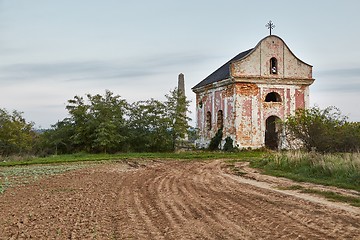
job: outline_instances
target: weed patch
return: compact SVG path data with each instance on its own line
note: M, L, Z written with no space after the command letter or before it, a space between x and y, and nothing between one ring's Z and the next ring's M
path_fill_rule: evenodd
M4 168L0 168L0 178L2 182L0 185L0 193L2 193L9 187L17 186L21 185L25 185L35 181L49 175L53 175L58 174L69 171L78 169L86 166L87 165L75 164L70 165L47 165L23 166L19 166Z
M311 182L319 184L328 185L357 190L360 191L360 154L356 153L338 154L325 154L313 153L291 152L285 152L283 153L275 153L267 156L261 160L255 159L249 164L252 167L263 169L265 174L281 177L286 177L301 182Z
M328 199L331 200L339 202L344 202L357 207L360 207L360 198L351 196L347 196L343 195L330 191L324 191L313 189L304 189L300 191L303 193L308 193L315 194L323 196Z
M305 188L299 185L290 185L292 186L284 187L278 187L278 189L283 190L301 190Z
M296 190L302 193L316 194L317 195L322 196L329 200L338 202L342 202L347 203L353 206L360 207L360 198L358 197L342 195L335 192L329 191L325 191L314 189L305 188L305 187L298 185L290 185L292 186L284 187L278 187L278 189L283 190Z
M248 173L241 171L241 169L237 167L236 167L234 163L229 163L225 166L230 169L230 170L234 175L241 176L245 175Z

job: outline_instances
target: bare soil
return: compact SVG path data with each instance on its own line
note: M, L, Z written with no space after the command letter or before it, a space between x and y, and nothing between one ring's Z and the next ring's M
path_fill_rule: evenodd
M165 161L149 162L144 165L139 164L111 163L99 164L43 178L23 186L8 188L0 197L0 239L174 239L360 239L360 209L340 203L330 202L324 199L292 191L278 190L279 185L293 184L288 180L266 177L244 165L240 166L247 175L239 176L231 174L226 167L223 160L198 162Z

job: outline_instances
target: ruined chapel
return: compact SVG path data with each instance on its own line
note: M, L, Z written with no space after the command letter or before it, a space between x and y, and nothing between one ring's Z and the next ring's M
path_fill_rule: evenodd
M312 66L304 62L295 56L286 44L279 36L270 35L262 39L255 47L237 55L192 88L196 96L196 109L197 127L199 131L199 138L197 142L197 147L206 147L219 129L223 129L223 140L230 136L235 147L242 148L258 148L265 147L276 149L286 147L286 140L279 127L278 120L283 120L300 108L307 108L309 104L309 87L314 81L312 74Z

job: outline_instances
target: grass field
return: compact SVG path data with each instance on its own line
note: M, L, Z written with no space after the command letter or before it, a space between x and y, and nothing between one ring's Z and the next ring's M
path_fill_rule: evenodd
M161 159L165 160L168 159L191 160L199 160L222 159L233 159L250 160L256 158L261 158L265 153L261 151L242 151L233 153L219 152L194 151L192 152L168 153L131 153L109 154L94 154L80 153L68 155L56 155L42 158L38 157L18 158L8 158L0 162L0 167L24 165L44 164L63 163L73 162L90 161L119 160L138 159Z
M263 169L264 173L270 175L284 177L292 179L296 181L305 182L311 182L324 185L328 185L357 190L360 191L360 153L327 154L296 152L284 152L282 153L273 153L260 159L251 162L250 166Z

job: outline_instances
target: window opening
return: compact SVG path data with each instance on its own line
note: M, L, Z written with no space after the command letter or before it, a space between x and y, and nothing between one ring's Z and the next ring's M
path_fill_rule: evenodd
M277 61L277 59L273 57L273 58L270 59L270 73L273 74L277 74L278 70Z
M219 110L217 116L217 125L218 129L222 129L223 127L223 111L221 110Z
M201 100L199 103L199 107L202 108L203 104Z
M209 110L206 115L206 120L207 130L211 130L211 124L212 126L211 121L211 113Z
M278 93L274 92L271 92L267 94L265 98L265 102L281 102L281 97Z

